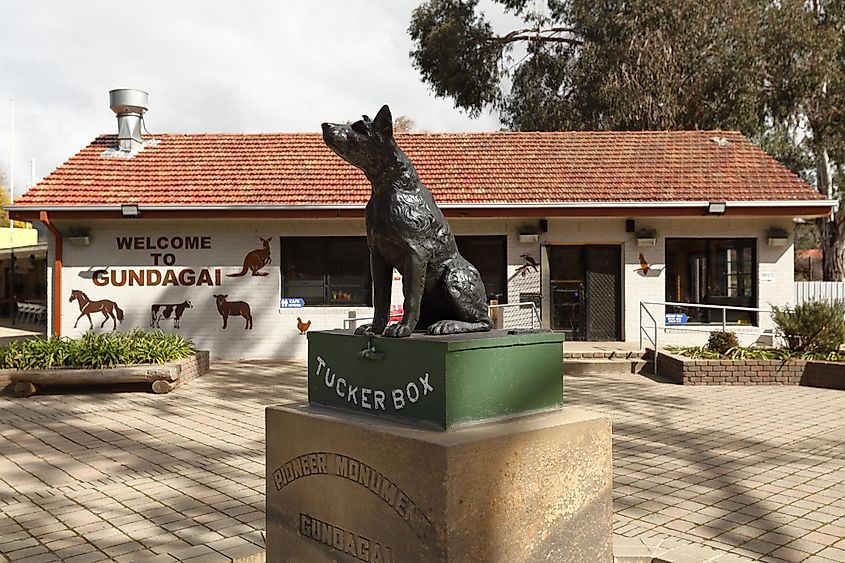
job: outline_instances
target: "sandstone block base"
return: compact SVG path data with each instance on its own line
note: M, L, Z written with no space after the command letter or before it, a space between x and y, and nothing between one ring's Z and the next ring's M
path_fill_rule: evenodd
M407 428L359 415L296 403L266 409L267 493L267 561L290 562L537 562L544 561L590 563L612 561L612 486L611 427L609 419L573 409L475 425L444 432Z

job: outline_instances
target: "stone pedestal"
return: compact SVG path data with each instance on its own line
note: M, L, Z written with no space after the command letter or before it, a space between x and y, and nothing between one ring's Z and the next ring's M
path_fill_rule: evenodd
M267 560L274 562L510 562L608 562L612 561L611 451L610 420L580 410L568 409L455 428L447 432L413 428L373 417L302 404L271 407L266 410L267 447Z

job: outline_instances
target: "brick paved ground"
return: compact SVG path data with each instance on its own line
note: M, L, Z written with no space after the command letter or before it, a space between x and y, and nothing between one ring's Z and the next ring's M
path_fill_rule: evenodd
M162 554L161 560L225 561L263 551L264 507L264 406L286 398L302 400L305 384L301 366L275 362L247 364L215 362L212 372L165 396L142 393L83 393L72 389L64 394L40 395L25 399L0 396L0 556L15 561L131 561Z
M161 554L158 560L224 561L259 552L263 549L263 406L286 399L303 400L305 383L301 364L268 362L241 363L215 362L209 374L166 396L137 393L65 393L18 399L0 395L0 555L14 561L59 561L136 560ZM845 392L797 387L686 387L657 383L644 377L603 375L565 378L565 402L609 414L614 419L615 531L627 545L668 546L696 544L765 561L845 561Z
M763 561L845 562L845 391L797 387L690 387L655 382L642 376L601 376L564 378L565 401L605 413L613 418L615 533L628 538L641 538L652 544L657 539L671 537Z

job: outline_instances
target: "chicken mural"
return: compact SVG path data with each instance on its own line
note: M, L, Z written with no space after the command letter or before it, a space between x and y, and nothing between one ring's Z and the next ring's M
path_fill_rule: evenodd
M300 335L305 335L311 325L311 320L306 321L308 322L303 322L301 318L297 316L297 328L299 331Z

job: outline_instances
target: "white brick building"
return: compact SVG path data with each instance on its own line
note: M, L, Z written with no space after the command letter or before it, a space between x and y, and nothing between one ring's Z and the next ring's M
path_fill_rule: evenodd
M12 209L15 218L44 221L53 233L48 256L51 331L77 337L91 326L71 291L82 291L90 301L113 301L123 316L121 323L99 311L90 315L94 330L160 327L181 333L220 358L302 357L306 340L300 330L339 328L352 311L358 318L372 316L363 214L370 187L362 174L329 152L318 134L202 135L166 134L147 139L127 153L119 152L115 135L98 138L18 200ZM793 299L793 246L769 246L767 230L775 226L791 231L792 218L828 215L832 204L738 133L729 132L405 134L396 136L448 217L462 252L482 271L490 298L503 302L536 301L545 327L566 331L568 338L635 342L639 340L640 301L699 303L752 307L785 304ZM684 312L686 326L722 324L704 309L658 309L658 314ZM767 320L752 313L733 312L728 322L764 326ZM655 246L639 246L634 232L646 226L658 230ZM686 332L681 325L661 338L672 340L702 339L707 333ZM527 322L527 309L505 312L506 325ZM401 307L401 288L396 280L392 302Z

